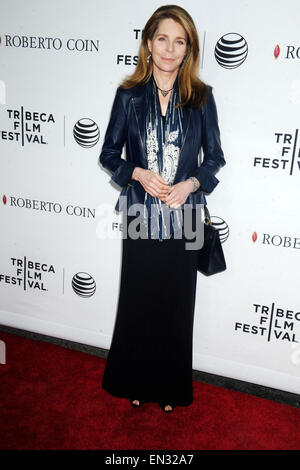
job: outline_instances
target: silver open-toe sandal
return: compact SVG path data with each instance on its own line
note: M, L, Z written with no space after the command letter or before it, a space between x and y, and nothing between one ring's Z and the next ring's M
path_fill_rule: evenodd
M143 405L143 402L141 400L135 399L131 399L130 401L131 405L135 407L139 407ZM132 402L137 401L139 402L139 404L135 403Z
M160 406L162 410L166 413L169 413L174 411L175 406L171 404L164 404L160 403ZM172 407L170 408L172 409L166 409L168 410L164 409L168 406Z

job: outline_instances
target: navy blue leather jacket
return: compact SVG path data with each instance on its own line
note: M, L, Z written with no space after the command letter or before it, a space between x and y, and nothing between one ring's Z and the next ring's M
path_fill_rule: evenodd
M127 196L127 210L130 205L136 203L144 204L145 190L139 181L131 179L135 166L147 169L147 161L145 135L145 91L150 82L144 85L128 89L117 88L108 125L99 159L100 163L111 172L113 181L117 183L122 189L115 207L118 212L124 210L119 204L121 196ZM190 193L185 203L196 207L196 204L206 204L206 199L204 193L211 193L219 182L215 175L221 167L226 164L221 146L216 106L211 85L210 88L209 98L204 106L199 109L183 107L183 140L177 170L173 184L184 181L190 176L194 176L201 182L198 190ZM126 160L121 157L124 142L126 146ZM201 165L198 159L201 153L201 147L203 151L203 157Z

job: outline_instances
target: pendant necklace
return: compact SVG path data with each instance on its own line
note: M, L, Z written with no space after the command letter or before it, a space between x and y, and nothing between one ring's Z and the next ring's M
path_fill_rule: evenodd
M164 97L166 97L169 92L174 88L172 87L171 89L167 90L164 90L160 89L157 85L157 87L161 92Z

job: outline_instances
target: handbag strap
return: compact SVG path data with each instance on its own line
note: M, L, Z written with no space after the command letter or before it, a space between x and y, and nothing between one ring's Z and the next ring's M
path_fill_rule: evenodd
M205 221L205 223L210 224L211 224L211 219L209 211L207 205L204 205Z

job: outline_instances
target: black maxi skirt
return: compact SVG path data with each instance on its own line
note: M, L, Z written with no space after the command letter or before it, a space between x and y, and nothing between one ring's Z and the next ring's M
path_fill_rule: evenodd
M116 319L110 348L101 387L114 396L148 402L186 406L193 402L192 369L194 312L197 277L197 250L185 250L185 244L187 240L184 233L181 239L172 238L163 240L122 238L122 259L120 289ZM128 215L128 225L135 218ZM195 209L193 209L193 221L195 216Z

